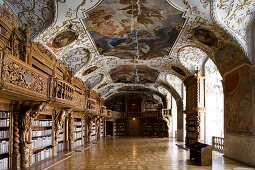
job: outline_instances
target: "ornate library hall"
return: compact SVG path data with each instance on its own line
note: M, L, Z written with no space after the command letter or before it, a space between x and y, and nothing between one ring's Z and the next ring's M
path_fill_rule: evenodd
M255 0L249 0L0 0L0 170L200 170L255 170Z

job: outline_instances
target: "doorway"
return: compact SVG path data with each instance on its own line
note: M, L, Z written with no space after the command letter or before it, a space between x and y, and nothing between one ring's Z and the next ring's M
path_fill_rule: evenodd
M136 118L131 118L131 120L130 118L128 122L129 130L129 136L139 136L139 124L140 120Z
M106 135L109 136L113 136L113 122L111 121L107 121L106 124Z

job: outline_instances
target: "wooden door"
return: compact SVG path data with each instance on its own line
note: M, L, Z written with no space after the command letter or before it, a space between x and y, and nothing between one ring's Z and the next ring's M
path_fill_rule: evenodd
M128 125L129 129L129 136L139 136L139 119L135 118L131 118L133 119L129 119Z

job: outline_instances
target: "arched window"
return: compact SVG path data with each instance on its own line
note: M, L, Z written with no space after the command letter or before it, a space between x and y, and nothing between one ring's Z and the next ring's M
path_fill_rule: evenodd
M205 94L206 115L206 121L205 125L206 133L206 141L204 141L208 144L212 144L212 136L223 137L224 123L224 96L223 92L222 81L221 83L222 78L217 68L211 59L208 59L205 64Z

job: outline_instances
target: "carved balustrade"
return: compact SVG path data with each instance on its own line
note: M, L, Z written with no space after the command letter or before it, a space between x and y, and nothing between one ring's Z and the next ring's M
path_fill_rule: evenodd
M53 85L54 83L53 97L55 102L62 103L63 103L70 106L75 107L79 110L84 110L85 108L85 97L82 92L82 90L67 82L67 81L55 79Z
M88 98L87 101L87 109L86 110L87 114L92 115L99 115L100 113L99 104L94 99Z
M217 150L221 152L224 152L224 138L218 137L213 136L212 139L212 143L213 149Z
M2 65L0 74L1 72L0 87L0 92L1 96L11 99L12 99L12 96L15 96L14 99L20 98L24 100L46 100L48 99L49 85L49 78L50 77L45 74L30 66L21 60L15 57L10 54L6 54L1 56L0 61Z

